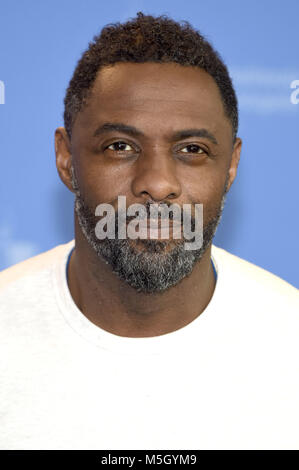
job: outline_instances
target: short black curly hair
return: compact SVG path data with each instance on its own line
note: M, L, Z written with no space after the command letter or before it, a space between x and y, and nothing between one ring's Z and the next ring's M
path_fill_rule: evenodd
M238 126L238 104L236 94L228 70L219 54L205 38L186 21L177 22L164 15L156 17L145 15L139 10L136 17L124 23L109 24L104 27L99 35L94 36L93 40L78 62L66 92L64 100L64 125L69 138L71 139L72 129L76 117L86 102L98 72L101 67L119 62L125 62L142 63L146 62L167 63L177 63L181 65L198 67L204 70L213 77L219 89L225 112L232 124L233 136L233 142L235 142Z

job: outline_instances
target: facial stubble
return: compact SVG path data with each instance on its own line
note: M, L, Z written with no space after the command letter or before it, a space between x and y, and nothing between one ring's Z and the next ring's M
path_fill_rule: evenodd
M95 229L98 220L81 194L73 166L71 168L72 184L75 195L75 212L84 237L99 258L108 264L117 276L139 292L150 294L155 293L162 293L174 286L191 274L196 263L200 261L213 239L221 219L227 192L228 178L227 176L221 200L213 214L203 227L203 242L200 248L193 250L186 250L184 244L189 241L183 237L179 240L157 240L151 239L141 240L121 239L117 238L118 230L118 213L115 214L115 238L97 239ZM194 232L195 222L194 217L191 217L191 228ZM149 215L150 203L144 205ZM141 243L142 248L136 246Z

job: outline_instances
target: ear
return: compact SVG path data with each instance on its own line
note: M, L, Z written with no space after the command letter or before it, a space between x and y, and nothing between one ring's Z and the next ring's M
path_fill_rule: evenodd
M70 141L66 131L64 127L58 127L55 131L55 145L56 161L56 165L60 178L70 191L74 193L71 181L71 172L72 158Z
M228 181L227 192L228 192L236 176L237 172L237 170L240 158L242 144L242 140L241 139L237 137L235 142L233 146L232 156L229 169L228 172L229 177Z

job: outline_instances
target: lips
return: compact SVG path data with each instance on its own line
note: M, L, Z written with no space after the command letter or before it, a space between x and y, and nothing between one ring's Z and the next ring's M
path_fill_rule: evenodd
M177 226L181 226L181 224L177 222L173 222L173 220L155 219L149 219L140 222L147 224L147 226L158 227L164 228L167 227Z
M172 220L154 219L145 219L139 221L137 227L133 229L138 234L138 238L162 238L166 239L173 238L181 238L182 226L181 224ZM129 238L130 236L129 232L128 234Z

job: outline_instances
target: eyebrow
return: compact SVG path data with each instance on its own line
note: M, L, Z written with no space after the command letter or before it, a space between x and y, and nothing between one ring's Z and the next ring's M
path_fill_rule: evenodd
M121 123L111 123L107 122L97 128L93 135L95 138L107 132L116 131L125 133L134 137L145 137L144 133L135 127ZM176 141L184 138L193 137L204 137L210 140L213 144L218 145L216 137L210 132L204 128L191 128L177 131L171 136L171 140Z

